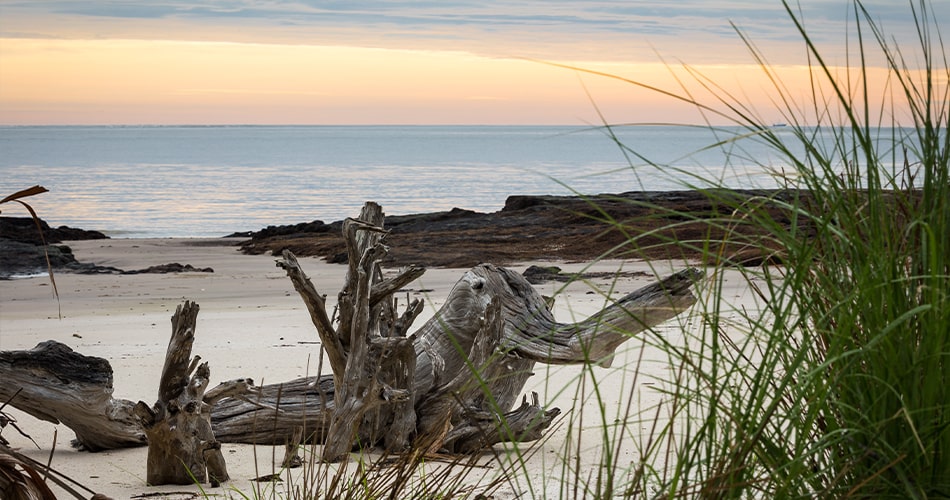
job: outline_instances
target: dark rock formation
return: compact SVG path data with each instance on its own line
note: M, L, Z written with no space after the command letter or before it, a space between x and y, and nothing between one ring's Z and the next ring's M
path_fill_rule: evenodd
M46 255L48 254L50 267L56 272L69 272L87 274L102 274L121 273L120 269L110 267L78 262L72 252L71 248L65 245L50 245L46 247L46 254L42 245L36 245L0 238L0 279L7 279L19 275L29 275L42 273L47 271Z
M64 270L93 273L119 271L113 268L106 268L77 262L69 246L52 244L69 240L108 239L102 232L85 230L61 226L53 229L43 220L36 221L28 217L0 217L0 279L6 279L12 276L41 273L47 270L47 254L49 258L49 265L55 270ZM44 240L47 245L44 253Z
M48 270L47 259L54 272L65 272L85 274L127 274L193 272L214 272L211 268L196 268L187 264L173 263L155 266L139 270L126 271L113 267L78 262L69 246L50 244L74 240L107 239L108 237L97 231L91 231L63 226L52 228L44 221L40 220L39 225L47 244L45 249L37 227L37 222L27 217L0 217L0 279L8 279L15 276L44 273Z
M760 230L731 220L734 207L755 197L788 199L801 193L793 191L754 190L718 190L710 191L633 192L590 196L510 196L501 212L481 213L456 208L451 211L386 217L386 227L391 231L385 241L393 249L383 264L394 267L412 264L440 267L469 267L486 261L502 265L533 260L585 261L600 258L702 258L706 246L719 244L728 233L730 242L723 251L726 257L738 256L746 265L777 258L771 251L764 250ZM242 251L251 254L270 253L277 256L286 248L300 256L319 256L330 262L345 262L346 257L338 223L328 224L318 222L269 228L250 234L250 239L241 244ZM774 204L765 203L762 207L780 222L785 215Z
M384 242L393 249L382 265L396 267L412 264L437 267L470 267L486 261L500 265L536 260L588 261L599 258L699 259L718 254L733 264L756 265L767 259L774 262L781 260L781 249L771 247L760 229L734 216L735 207L745 204L748 210L761 210L778 223L790 223L788 213L769 200L789 201L798 196L807 197L808 193L782 190L720 190L700 191L632 192L591 196L510 196L500 212L483 213L457 208L449 211L385 217L389 232ZM259 231L231 234L249 238L240 245L244 253L280 255L285 248L300 256L321 257L332 263L345 263L347 258L341 233L342 221L327 223L317 220L288 226L270 226ZM0 247L0 277L13 273L40 272L46 268L41 246L38 252L21 247ZM36 238L36 228L32 220L0 217L0 238ZM104 236L100 233L63 228L51 229L43 223L49 241ZM55 259L66 259L63 269L74 269L68 247L61 247ZM113 268L80 267L77 272L122 272ZM136 272L169 272L210 271L166 268ZM23 265L10 264L13 257L29 262ZM566 279L556 274L533 279Z
M143 274L148 273L159 274L189 272L214 273L213 268L196 268L189 264L183 265L179 263L170 263L168 264L152 266L147 268L138 270L122 271L122 274Z
M226 238L243 237L259 237L264 238L284 236L290 236L308 233L322 233L333 232L339 234L343 223L339 221L331 224L326 224L322 221L316 220L311 222L280 226L269 226L259 231L253 232L249 231L235 233L225 236Z
M543 266L531 265L522 274L529 283L534 284L538 284L550 281L560 281L563 277L565 282L569 280L562 272L561 268L554 266Z
M12 217L0 216L0 239L9 240L36 245L43 245L43 238L47 244L60 243L64 241L71 241L97 239L106 239L109 237L100 232L60 226L56 228L50 227L47 222L40 220L39 224L43 236L41 240L36 221L29 217Z

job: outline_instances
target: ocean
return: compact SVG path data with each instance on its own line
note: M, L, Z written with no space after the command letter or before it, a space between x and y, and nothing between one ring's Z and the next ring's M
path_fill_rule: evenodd
M214 237L276 225L322 220L330 222L357 215L365 200L380 203L387 214L397 215L462 208L483 212L500 211L509 195L586 194L673 190L710 183L740 188L777 187L766 167L781 168L765 146L751 141L703 150L718 140L709 128L673 126L618 127L613 129L625 150L603 128L578 126L0 126L0 197L39 183L51 191L25 200L51 225L99 230L113 237ZM26 216L28 212L16 203L0 206L4 216Z

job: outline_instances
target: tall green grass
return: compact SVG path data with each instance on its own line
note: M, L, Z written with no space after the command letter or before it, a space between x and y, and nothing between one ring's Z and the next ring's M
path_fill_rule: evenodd
M638 416L608 424L608 404L593 390L600 416L574 415L566 425L574 437L592 420L601 421L600 464L568 464L559 469L560 498L656 497L771 498L950 498L950 135L950 75L940 31L926 1L907 3L916 25L917 45L896 45L861 2L853 0L847 63L841 69L827 62L793 5L783 2L790 23L796 28L808 53L811 94L803 102L792 95L766 57L740 29L736 31L773 86L773 101L788 126L775 128L752 107L694 70L679 92L596 72L695 106L711 122L729 121L732 127L708 126L719 139L708 147L741 152L744 141L764 142L774 155L768 166L784 189L744 198L685 170L674 172L688 188L701 189L721 211L712 217L667 212L683 224L703 223L709 228L706 238L661 243L683 248L712 264L703 297L695 312L699 329L680 324L687 335L681 338L651 329L642 348L661 352L670 368L669 377L660 381L661 403L633 410ZM628 253L636 257L655 233L642 234L602 212L603 220L629 236ZM756 298L754 306L737 306L732 299L735 272ZM620 442L633 436L640 460L627 465L618 465ZM604 126L628 156L654 168L664 169L626 145ZM870 61L883 61L888 77L880 95L872 94L880 74ZM759 267L741 265L750 252L733 253L742 246L764 257ZM581 437L564 445L562 457L578 457ZM615 408L634 408L632 391ZM582 381L592 380L596 372L584 370ZM639 375L640 357L632 370Z
M655 335L650 337L679 371L664 389L673 411L672 426L663 429L669 445L642 460L663 466L644 468L641 482L663 497L782 498L937 498L950 496L950 155L948 82L950 75L938 25L925 2L908 4L916 22L918 46L896 46L859 0L851 4L856 45L850 48L848 71L840 71L826 62L792 5L784 3L788 17L800 34L810 56L811 100L796 103L762 53L739 31L741 37L772 83L788 127L774 128L760 119L754 109L698 75L696 81L714 99L702 104L685 92L676 98L692 102L709 118L729 118L738 129L716 146L728 148L741 141L763 141L775 154L782 168L774 169L787 190L746 199L706 191L725 209L723 216L705 222L727 232L722 245L708 241L678 242L703 251L715 264L700 314L703 328L681 343ZM722 267L733 266L725 243L743 240L770 256L760 268L737 267L749 286L760 296L761 307L753 311L729 305ZM871 60L884 59L890 76L883 95L871 95Z

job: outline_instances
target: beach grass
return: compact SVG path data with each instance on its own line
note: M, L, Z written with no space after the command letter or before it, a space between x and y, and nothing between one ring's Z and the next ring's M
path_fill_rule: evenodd
M696 81L715 101L695 104L710 119L728 118L737 127L715 147L731 147L742 141L763 141L782 163L766 165L786 189L741 199L697 184L723 208L721 216L703 221L729 235L721 241L666 241L701 251L712 265L704 296L696 310L702 327L679 342L654 334L649 341L665 352L675 375L664 387L671 425L662 428L657 439L666 445L646 450L641 468L626 481L661 497L786 498L938 498L950 495L950 321L950 102L947 83L950 77L939 29L925 2L908 4L915 17L919 46L896 46L859 1L851 3L855 38L848 72L839 71L824 60L791 3L783 4L809 52L813 94L807 103L795 102L750 39L737 31L774 86L787 126L775 127L758 118L756 112L698 75ZM760 309L735 308L724 291L722 267L736 267L759 298ZM867 60L885 59L890 79L884 95L871 95ZM740 241L763 255L761 266L742 265L730 251ZM630 252L635 255L642 235L630 234ZM600 498L616 495L615 489L597 492Z
M743 141L761 141L776 155L766 166L783 188L739 198L718 181L697 177L683 188L704 191L720 212L701 218L689 213L668 213L686 223L700 222L724 237L661 241L659 245L686 248L709 264L707 281L691 318L679 320L684 337L653 329L646 331L643 348L663 353L670 377L656 382L661 402L639 407L639 393L631 391L618 403L600 399L594 370L584 372L577 391L593 393L601 410L593 415L570 414L568 438L562 449L563 464L549 480L562 485L554 490L556 498L943 498L950 495L950 317L950 76L940 31L927 2L908 2L916 23L918 46L896 45L861 2L853 1L848 71L827 63L792 4L782 3L808 52L812 95L804 102L796 101L750 38L736 31L771 82L785 124L777 127L738 99L690 69L702 92L657 90L662 95L694 104L711 122L730 121L730 127L708 125L720 139L709 147L740 150ZM603 221L629 236L621 251L636 258L658 234L642 233L602 211ZM602 427L599 463L580 466L581 430L594 420ZM736 269L755 298L756 307L734 305L725 269ZM881 95L872 95L870 60L884 60L890 77ZM665 170L618 140L635 174L639 165ZM633 445L640 459L621 464L618 449ZM650 85L592 71L642 87ZM709 103L694 100L701 93L713 96ZM611 125L603 131L616 139Z

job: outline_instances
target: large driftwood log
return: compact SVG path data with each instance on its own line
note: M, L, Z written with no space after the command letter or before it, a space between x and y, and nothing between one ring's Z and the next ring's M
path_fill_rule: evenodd
M433 318L407 338L405 332L418 310L418 303L409 303L403 316L397 316L392 283L413 278L421 271L409 268L390 280L383 280L379 264L387 250L380 244L384 232L382 211L377 204L366 204L359 220L348 219L343 226L350 271L338 301L338 319L335 325L327 315L323 296L317 291L292 254L286 251L278 265L285 269L308 308L331 365L333 397L325 389L309 398L323 401L326 406L306 405L309 415L291 415L285 410L269 412L238 403L228 408L228 416L248 415L273 435L228 430L226 418L214 422L229 439L276 443L290 439L290 433L304 422L311 423L304 434L324 443L323 460L341 460L358 442L362 447L382 444L391 449L405 446L411 437L419 448L467 453L504 440L525 441L538 438L560 410L542 408L535 397L512 411L536 362L555 363L598 363L608 366L617 347L635 333L673 317L696 301L689 290L701 273L689 269L629 295L582 323L556 323L545 301L521 275L486 263L466 273L451 291L447 301ZM325 381L294 384L297 388L328 387Z
M55 341L45 341L28 351L0 351L0 402L10 401L10 405L36 418L56 424L62 423L75 432L74 446L91 451L146 445L146 437L138 421L132 414L133 401L113 398L113 369L107 360L77 353L67 346Z
M406 304L401 314L393 294L425 271L415 267L403 269L395 276L385 279L379 264L385 254L382 208L368 203L359 218L347 220L343 229L349 257L349 272L332 318L321 295L291 253L286 252L277 264L285 270L308 309L330 366L329 374L261 387L255 397L247 398L250 381L243 380L200 396L207 384L205 369L195 370L198 362L186 362L190 355L172 362L178 375L163 380L160 398L154 410L141 403L136 411L149 429L165 411L207 417L209 407L211 428L202 428L193 459L214 450L214 441L280 445L305 440L324 443L323 460L341 460L355 446L383 446L394 452L411 446L426 451L472 452L502 441L528 441L539 438L560 410L543 408L535 394L530 401L521 392L536 363L597 363L608 366L617 347L640 331L670 319L695 303L690 289L703 274L690 268L625 296L591 318L577 323L557 323L542 296L519 274L486 263L464 273L438 312L415 332L407 334L423 305L419 300ZM37 382L20 382L8 388L28 387L24 397L41 401L34 411L56 407L43 402L44 380L56 380L55 369ZM115 446L141 444L141 429L132 426L124 431L128 439ZM0 356L0 376L17 371ZM127 419L131 402L97 403L118 405Z
M442 394L445 402L456 400L451 390L462 385L456 378L466 379L478 362L470 362L473 347L485 348L487 344L476 340L485 323L493 323L487 316L492 297L500 304L499 317L504 329L500 347L492 352L489 366L502 372L481 375L483 379L492 381L492 396L498 407L475 410L478 405L464 409L471 417L468 425L460 420L446 447L449 451L470 451L486 438L474 436L462 440L461 429L481 429L495 437L487 445L514 439L525 441L536 430L523 425L504 437L485 425L489 420L527 422L541 410L541 406L524 403L512 410L513 405L523 401L521 390L532 373L535 361L574 364L590 362L608 363L612 352L624 341L633 338L636 333L670 319L694 303L691 287L702 274L694 269L686 269L624 296L596 315L579 323L559 323L553 317L544 300L522 276L505 268L484 264L466 272L453 288L437 313L410 336L416 353L416 368L414 376L414 404L422 426ZM279 445L289 441L296 426L305 425L305 434L313 442L325 442L335 398L333 378L328 375L263 386L259 398L251 402L232 399L222 400L211 414L216 435L221 441ZM283 263L295 284L310 282L292 255L286 254ZM305 301L321 297L311 285L297 288L312 290ZM518 434L527 432L524 439L517 439Z

